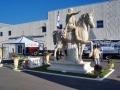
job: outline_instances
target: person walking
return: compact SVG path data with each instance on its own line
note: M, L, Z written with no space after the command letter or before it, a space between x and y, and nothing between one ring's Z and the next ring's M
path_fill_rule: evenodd
M100 65L100 58L101 52L99 50L97 45L95 45L94 48L93 53L93 57L96 65Z
M101 54L100 55L100 62L104 61L103 60L103 50L101 46L99 45L98 44L98 48Z

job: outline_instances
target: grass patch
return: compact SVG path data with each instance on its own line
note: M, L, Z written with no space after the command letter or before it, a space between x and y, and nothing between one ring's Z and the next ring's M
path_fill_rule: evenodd
M45 65L35 68L26 68L26 69L38 71L46 72L58 74L68 75L73 76L85 77L90 78L96 78L96 75L95 77L93 70L92 73L82 74L76 73L72 73L68 72L64 73L60 71L47 70L47 67L51 66L49 65ZM107 69L103 69L102 71L102 75L100 77L102 78L103 77L111 71Z

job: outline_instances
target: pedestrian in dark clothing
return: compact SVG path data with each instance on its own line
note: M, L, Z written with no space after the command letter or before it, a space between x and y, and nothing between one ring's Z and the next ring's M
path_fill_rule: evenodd
M56 58L57 60L62 59L61 55L62 57L62 52L60 48L59 47L56 53Z
M66 57L67 55L67 50L64 50Z

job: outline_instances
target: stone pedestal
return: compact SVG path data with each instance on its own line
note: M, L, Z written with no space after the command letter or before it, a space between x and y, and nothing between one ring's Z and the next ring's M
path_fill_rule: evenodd
M67 43L67 48L68 46L67 51L67 59L66 60L54 61L51 62L51 66L46 69L51 70L66 72L78 73L82 73L85 74L90 72L94 70L94 68L90 66L90 63L92 62L81 62L81 60L79 60L78 55L78 49L77 44L73 42L74 43Z
M78 48L76 44L74 43L68 43L67 46L68 47L67 50L67 60L69 60L72 61L70 60L74 61L78 60Z
M90 66L90 63L92 62L84 62L80 64L79 64L74 61L63 60L65 61L60 60L62 61L53 61L51 62L51 66L47 68L49 70L62 71L66 72L79 73L85 74L90 72L94 70L94 68Z

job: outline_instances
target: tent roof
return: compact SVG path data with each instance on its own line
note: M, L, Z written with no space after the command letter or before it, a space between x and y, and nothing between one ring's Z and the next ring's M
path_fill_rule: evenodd
M39 43L37 42L35 42L25 37L20 37L20 38L10 41L6 42L8 43L2 43L5 44L25 44L25 47L38 47Z

